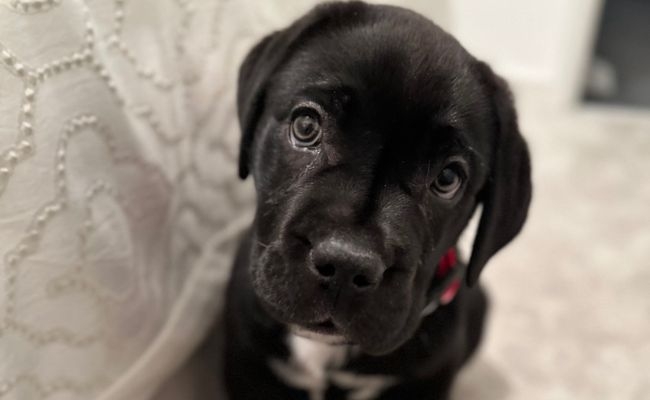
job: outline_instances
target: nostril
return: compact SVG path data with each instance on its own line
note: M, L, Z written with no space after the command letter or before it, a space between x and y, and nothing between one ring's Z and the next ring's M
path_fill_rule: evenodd
M336 270L333 264L324 264L322 265L317 265L316 268L319 274L324 277L331 277L335 275Z
M353 282L354 286L360 289L366 288L367 287L371 284L367 277L363 275L359 274L360 275L355 275L353 278Z

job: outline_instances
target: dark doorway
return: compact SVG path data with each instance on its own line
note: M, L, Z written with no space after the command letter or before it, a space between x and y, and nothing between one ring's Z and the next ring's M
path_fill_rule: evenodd
M597 38L583 94L584 101L632 106L650 107L650 0L606 0L598 29Z

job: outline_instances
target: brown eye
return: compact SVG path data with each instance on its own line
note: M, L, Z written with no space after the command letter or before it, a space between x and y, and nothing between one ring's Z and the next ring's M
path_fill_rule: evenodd
M464 176L464 170L462 166L459 162L453 162L443 168L438 175L432 185L432 190L440 197L444 199L452 199L458 191L462 185Z
M321 132L320 120L314 109L314 112L304 112L297 115L293 120L291 124L291 141L294 146L302 148L314 147L320 142Z

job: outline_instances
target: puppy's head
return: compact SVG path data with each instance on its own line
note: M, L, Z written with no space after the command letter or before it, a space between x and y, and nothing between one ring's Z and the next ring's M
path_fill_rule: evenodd
M488 259L518 233L526 217L531 192L529 156L519 130L507 85L484 64L471 57L453 38L425 18L404 9L353 2L328 4L318 7L286 29L267 36L249 53L240 70L238 101L239 116L243 134L240 157L240 177L253 174L259 199L254 230L255 239L250 274L258 298L274 317L299 331L319 333L323 338L355 343L370 354L386 354L402 344L416 331L438 260L456 241L478 204L484 205L466 276L467 284L474 284Z

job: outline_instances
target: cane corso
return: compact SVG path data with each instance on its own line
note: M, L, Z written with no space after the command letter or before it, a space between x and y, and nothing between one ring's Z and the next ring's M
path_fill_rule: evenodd
M527 146L518 129L517 119L508 87L486 64L473 57L451 36L425 17L406 9L355 2L323 3L285 29L269 34L250 51L240 69L237 103L242 134L239 167L240 178L253 175L257 196L256 218L239 248L227 296L226 382L231 400L363 399L402 400L447 399L456 374L476 349L482 333L487 304L477 278L490 258L517 235L525 221L531 196L530 163ZM468 263L456 257L458 238L479 204L482 210Z

